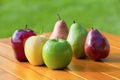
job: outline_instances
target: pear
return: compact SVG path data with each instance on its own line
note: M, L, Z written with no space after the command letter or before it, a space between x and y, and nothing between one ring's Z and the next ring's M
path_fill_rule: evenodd
M89 30L89 32L86 39L85 46L85 54L90 58L93 60L98 61L102 59L107 57L109 53L110 49L110 45L107 39L96 29L94 29L92 28L90 32Z
M50 34L50 39L58 38L65 39L65 41L68 35L69 30L68 29L66 22L63 20L61 20L60 16L58 15L60 14L57 15L59 19L56 23L54 27L54 29L51 35Z
M86 57L84 51L84 46L86 38L88 32L87 31L83 26L78 23L74 23L76 22L74 21L70 28L69 34L68 35L67 40L71 45L73 53L73 55L77 58L85 58Z

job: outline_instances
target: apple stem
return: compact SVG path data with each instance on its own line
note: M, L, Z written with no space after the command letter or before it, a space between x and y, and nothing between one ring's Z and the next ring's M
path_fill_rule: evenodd
M25 30L29 29L28 28L27 23L25 26Z
M58 42L58 35L56 39Z
M93 29L95 28L91 27L92 30L95 30Z
M73 22L74 23L76 23L74 19Z
M58 20L61 20L61 18L59 14L57 14Z
M41 27L40 32L40 34L42 34L44 29L45 28Z

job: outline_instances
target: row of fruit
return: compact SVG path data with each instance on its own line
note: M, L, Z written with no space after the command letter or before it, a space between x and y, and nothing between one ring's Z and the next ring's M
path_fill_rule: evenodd
M53 32L50 34L49 38L44 35L36 35L36 34L33 30L29 29L27 29L27 24L25 30L16 30L12 36L11 39L12 47L14 51L16 59L19 61L29 61L30 64L35 65L41 65L45 64L48 68L55 69L62 69L68 65L71 61L72 59L72 55L76 58L85 58L86 56L95 61L99 60L108 56L110 50L110 46L108 41L97 29L93 29L93 27L89 32L82 26L74 21L69 30L64 20L61 20L60 16L58 14L59 19L56 23Z

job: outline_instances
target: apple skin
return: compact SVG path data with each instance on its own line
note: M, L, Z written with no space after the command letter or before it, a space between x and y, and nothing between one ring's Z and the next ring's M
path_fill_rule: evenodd
M25 55L24 48L24 46L26 39L30 37L31 36L37 35L36 34L33 30L27 29L24 30L20 29L22 30L16 30L13 34L11 38L11 44L14 51L15 57L18 61L23 62L23 61L27 61L27 59Z
M67 64L68 66L71 61L72 57L73 52L72 54L72 50L71 46L66 40L62 39L51 39L47 41L43 47L43 56L42 54L44 62L48 68L53 69L62 69L66 67L67 67Z
M102 59L107 57L109 54L110 50L110 46L108 41L96 28L95 30L93 29L90 31L89 32L87 36L84 49L85 49L85 52L86 56L87 56L93 60L96 61L98 61Z
M25 54L30 64L35 65L43 65L44 64L42 56L42 52L43 46L48 39L49 38L38 36L33 36L29 37L26 41L25 46Z

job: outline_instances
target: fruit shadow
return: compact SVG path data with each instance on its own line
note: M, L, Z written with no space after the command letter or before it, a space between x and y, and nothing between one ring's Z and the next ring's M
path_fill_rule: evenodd
M67 68L66 67L59 69L52 69L48 68L45 64L41 65L36 65L36 67L40 67L50 69L48 70L53 70L56 71L54 70L59 71L65 71L63 70Z
M113 55L111 56L109 56L105 59L104 60L105 62L113 64L111 63L120 63L120 56L118 55L119 56ZM114 54L120 54L120 53L111 53Z
M67 66L67 70L71 71L80 72L109 72L116 71L120 70L120 68L119 68L106 64L104 60L98 61L93 61L89 59L77 59L73 61L72 61L68 67Z

